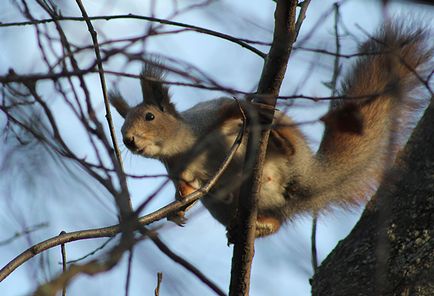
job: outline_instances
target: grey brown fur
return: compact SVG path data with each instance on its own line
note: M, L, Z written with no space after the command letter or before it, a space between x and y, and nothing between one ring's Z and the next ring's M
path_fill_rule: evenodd
M305 138L289 117L280 112L276 112L263 171L263 177L258 208L257 236L264 236L276 232L282 223L300 213L323 210L334 204L342 205L354 203L367 198L371 192L372 184L379 182L386 168L394 158L396 150L396 139L402 130L401 120L405 118L412 101L411 94L421 84L412 71L427 68L433 52L424 45L428 34L422 30L408 30L396 25L385 27L373 38L364 43L360 49L360 53L376 53L360 57L346 77L341 91L342 95L358 98L334 101L329 112L324 118L326 129L318 152L314 155L308 146ZM230 98L221 98L201 103L179 114L171 103L167 89L158 81L162 79L162 70L155 63L145 65L142 80L143 102L130 109L119 93L113 91L111 97L112 103L125 118L122 133L125 144L133 153L161 160L165 164L169 174L180 192L179 197L200 188L212 177L225 158L240 128L242 119L238 104ZM230 226L235 214L246 143L245 138L232 162L216 185L202 201L213 217L226 226ZM242 101L243 108L250 108L248 102Z

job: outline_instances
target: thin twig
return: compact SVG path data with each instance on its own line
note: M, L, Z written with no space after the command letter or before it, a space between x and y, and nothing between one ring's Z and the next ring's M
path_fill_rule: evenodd
M125 296L129 296L129 292L131 279L132 265L133 255L134 251L134 247L131 247L129 251L128 261L127 270L126 280L125 287Z
M106 21L118 19L135 19L156 22L167 25L175 26L189 29L189 30L204 34L209 35L223 39L239 45L254 53L262 58L265 58L266 54L247 43L256 43L263 44L259 41L251 41L251 40L234 37L229 35L201 27L184 23L172 21L164 19L153 17L131 14L125 14L123 15L118 15L98 16L88 17L88 20L104 20ZM56 21L83 21L87 20L83 17L70 17L60 16L55 19L48 19L34 20L23 22L0 23L0 27L22 26L29 25L48 23Z
M73 241L103 237L112 237L121 231L119 223L108 227L84 230L68 233L48 239L31 247L16 257L12 260L0 270L0 282L6 278L10 274L18 267L36 255L46 250L59 245L60 244ZM229 153L216 173L210 181L202 188L186 196L181 200L177 200L161 208L154 212L139 218L137 228L141 225L147 225L167 217L178 211L188 205L196 201L207 193L214 185L227 168L232 160L242 141L245 131L245 120L243 120L243 125L229 152ZM142 210L139 206L136 212L140 212Z
M65 273L66 271L66 259L67 261L66 254L66 250L64 242L62 245L61 243L61 247L62 265L62 272ZM62 292L62 296L66 296L66 285L63 285ZM63 231L58 235L62 235L66 233L67 232Z
M340 42L339 25L340 19L339 2L334 4L335 12L335 22L334 27L336 52L334 64L334 68L333 75L331 83L331 89L332 91L331 96L335 96L337 92L337 82L341 67L340 66L340 58L339 60L340 55L340 51L341 47Z
M155 296L159 296L160 294L160 288L163 277L163 273L162 272L158 272L157 275L157 285L155 289L154 294Z
M296 37L295 35L294 43L296 41L298 36L303 22L306 16L306 12L311 0L306 0L299 4L299 6L301 7L295 26Z
M106 112L106 117L108 124L113 147L116 157L118 161L118 173L122 189L123 192L127 191L125 176L123 173L123 167L121 154L118 145L113 122L111 114L110 105L105 81L104 72L102 61L97 38L97 33L94 29L92 24L83 5L81 0L76 0L76 2L79 7L83 17L86 23L91 36L94 47L97 63L100 80L104 101L105 108ZM119 203L119 209L121 213L121 217L124 219L126 214L122 214L123 210L126 213L132 213L132 206L131 201L128 194L120 194Z
M277 99L286 100L304 99L316 102L343 99L353 100L371 98L380 96L384 93L370 93L352 96L347 95L325 96L311 96L302 94L286 95L280 95L276 97ZM166 81L162 84L181 86L184 86L203 89L219 91L226 91L229 93L243 95L250 97L260 98L275 97L275 96L265 94L261 95L256 93L247 92L239 90L200 85L189 83L187 83ZM10 77L0 76L0 84L3 78L7 83L12 82L23 82L31 80L57 79L57 75L59 77L64 73L57 73L55 74L51 73L46 75L45 74L29 75L17 76L13 78ZM132 78L139 78L139 75L106 70L105 73ZM68 76L76 76L82 74L87 71L83 70L78 72L69 72L64 74ZM93 70L87 72L94 72Z
M26 228L23 230L19 232L17 232L12 236L11 237L4 240L0 241L0 246L2 246L6 245L23 236L31 233L40 229L44 228L48 226L48 223L40 223Z
M93 67L77 71L72 71L53 73L22 75L17 75L16 73L0 76L0 83L21 82L43 80L56 80L60 78L67 77L78 76L91 73L96 72ZM325 97L311 96L302 94L288 95L280 95L275 98L279 99L291 100L294 99L303 99L315 101L315 102L328 100L347 99L363 99L369 97L375 97L381 95L381 93L368 93L364 95L350 96L345 95L335 96L323 96ZM272 97L272 95L260 94L242 91L240 90L221 87L209 86L191 83L164 81L160 81L164 84L170 85L183 86L216 91L225 91L231 94L259 97ZM123 73L115 71L105 70L105 73L115 75L132 78L139 78L138 74Z
M112 253L107 260L101 262L94 260L85 264L81 265L76 265L72 264L66 272L64 272L56 278L45 284L39 286L33 295L36 296L55 296L62 287L67 286L70 281L76 276L80 274L95 275L99 273L107 271L114 267L117 263L120 257L117 251L116 254Z
M138 230L143 234L143 237L137 240L121 240L120 244L114 247L109 253L108 257L104 260L100 261L96 260L80 265L71 265L68 270L45 284L39 286L33 295L38 296L53 296L63 287L68 285L73 278L81 274L95 275L110 270L117 265L123 254L126 250L130 250L138 241L148 236L164 254L177 263L196 276L199 280L205 284L218 295L225 295L225 293L200 271L189 262L173 252L167 245L162 242L154 232L149 230L142 226L138 226ZM59 235L63 236L64 234Z
M190 263L180 256L176 254L168 248L168 246L161 241L158 236L148 231L146 231L141 233L148 236L161 251L171 259L185 268L197 277L201 281L214 291L217 295L224 296L226 295L216 284L206 277L203 273ZM144 230L144 228L141 229Z
M47 249L62 243L80 239L86 239L99 237L112 236L120 232L120 224L115 226L99 229L95 229L87 231L80 231L73 233L65 234L41 243L32 247L18 256L3 268L0 272L0 282L15 269L23 263L35 255L42 252ZM151 214L141 218L138 222L145 225L162 218L166 217L198 199L209 191L228 166L236 152L242 140L245 126L243 126L234 142L228 155L214 177L201 189L188 195L181 201L177 201ZM111 269L117 262L119 256L115 256L107 261L99 263L95 261L79 266L72 265L66 274L59 277L39 288L38 291L46 291L43 289L54 289L59 285L69 282L72 278L81 273L94 274ZM150 236L153 241L159 248L162 251L175 261L187 269L219 295L225 295L217 286L208 279L202 273L189 263L175 254L154 235L151 236L150 232L139 225L134 225L146 235ZM127 241L123 245L130 246L134 243Z
M311 238L311 258L313 273L315 274L317 270L318 266L318 261L316 243L317 221L318 217L317 213L313 213L312 223Z
M93 27L92 23L89 19L88 15L81 0L76 0L76 2L86 23L93 42L94 48L103 96L106 113L106 119L108 123L113 149L117 160L112 159L113 165L116 171L119 182L121 188L119 194L114 194L114 198L119 212L121 222L120 227L122 231L122 238L119 246L130 245L130 259L132 259L132 250L134 239L134 229L137 222L137 215L134 214L130 197L127 184L126 177L124 173L121 154L118 145L111 113L109 100L105 81L103 65L98 43L97 33ZM106 141L100 122L95 122L100 133L99 138L104 144L109 153L111 149ZM126 292L128 296L131 262L129 261L126 286ZM109 265L110 268L118 263L120 256L117 254L113 256L112 265ZM120 248L121 252L125 251L121 248Z
M336 48L334 66L332 79L330 83L331 93L331 97L336 96L337 92L337 81L341 71L340 62L339 64L341 54L340 53L341 46L340 43L339 25L340 19L339 2L334 3L335 15L334 24L335 44ZM318 217L318 213L314 211L312 221L311 244L311 259L313 271L314 275L318 268L318 258L316 244L316 237Z
M99 46L98 44L97 33L94 29L92 24L82 3L81 0L76 0L81 12L84 19L86 23L91 36L96 57L101 86L104 102L106 113L106 117L108 124L112 141L113 147L121 169L122 169L122 158L119 149L116 137L114 130L114 126L111 114L110 105L105 81L104 72Z
M300 50L304 51L311 52L328 55L333 56L337 56L341 58L345 58L348 59L358 57L368 56L372 56L384 54L390 52L391 54L392 50L372 51L363 52L359 52L348 54L341 54L343 53L338 54L335 52L329 51L325 49L315 48L311 48L299 46L295 46L294 45L293 50Z
M93 255L107 246L109 242L113 240L115 236L113 236L111 237L105 241L102 245L95 249L91 252L79 258L72 260L67 261L66 263L69 264L75 263L83 260Z

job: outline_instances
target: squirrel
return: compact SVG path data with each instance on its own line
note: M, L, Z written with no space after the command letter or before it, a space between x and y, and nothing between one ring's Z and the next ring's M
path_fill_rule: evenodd
M410 28L397 24L382 26L374 37L368 39L359 49L360 56L345 76L340 91L341 99L333 100L329 111L322 119L326 127L318 151L313 154L305 137L291 118L279 111L275 112L266 155L258 201L258 212L256 224L256 237L263 237L277 232L282 224L300 213L319 212L334 205L342 206L354 204L367 199L372 192L372 184L379 183L388 165L397 153L397 141L404 127L402 123L415 101L411 96L421 84L420 77L415 71L426 68L432 56L432 48L427 47L428 33L425 29ZM178 113L170 99L169 91L163 82L164 71L162 65L154 62L146 62L140 77L143 102L132 108L116 89L109 93L111 103L125 120L121 130L124 144L132 153L160 160L165 166L178 191L176 198L180 198L200 188L210 180L224 160L241 127L243 119L240 108L250 109L255 104L248 100L235 101L231 98L224 97L200 103L185 111ZM212 216L230 231L236 212L246 146L245 136L233 159L216 184L201 200ZM181 210L179 217L184 217Z

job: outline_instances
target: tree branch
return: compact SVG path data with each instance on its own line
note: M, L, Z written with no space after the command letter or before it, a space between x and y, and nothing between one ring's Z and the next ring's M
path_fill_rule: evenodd
M247 43L257 43L262 44L262 42L249 40L235 37L222 33L201 27L159 18L139 15L131 14L125 14L123 15L116 15L98 16L88 17L89 20L102 20L106 21L118 19L130 19L143 20L147 21L156 22L167 25L185 28L199 33L208 35L220 38L231 42L241 46L254 53L264 59L266 55L261 51ZM51 23L55 21L85 21L86 19L82 17L73 17L59 16L55 19L46 19L34 20L23 22L4 23L0 23L0 27L22 26L40 24Z
M256 131L252 121L248 119L249 135L245 162L249 163L252 159L253 167L244 167L245 180L242 184L238 207L237 236L235 240L232 264L230 291L230 295L249 295L251 265L254 252L254 244L257 214L257 201L261 183L262 171L271 124L274 116L276 101L284 75L291 50L296 35L295 21L297 1L278 0L275 12L275 25L272 45L269 53L266 58L257 92L258 95L267 95L262 97L255 97L254 104L263 105L269 108L259 114L259 120L262 130ZM260 132L259 137L255 136L256 132Z
M112 226L101 228L85 230L68 233L53 237L31 247L16 257L12 260L0 270L0 282L6 278L10 274L18 267L36 255L46 250L59 245L73 241L105 237L111 237L121 232L120 225L118 224ZM208 193L229 165L241 143L245 132L245 126L243 125L233 144L229 153L216 173L204 187L186 196L181 200L173 202L165 206L154 212L144 216L138 219L138 224L136 224L137 229L141 226L147 225L167 217L178 211L188 205L196 201ZM139 212L143 209L139 206L135 213Z
M27 227L21 231L17 232L12 236L6 239L0 241L0 247L4 246L25 235L29 234L38 230L44 228L48 226L48 223L41 223L37 224Z
M159 249L171 259L179 264L185 268L192 273L200 280L216 293L217 295L222 296L226 295L217 285L210 280L201 272L194 266L168 248L156 235L149 234L150 239L152 240Z
M162 272L158 272L157 275L157 283L154 293L155 296L160 296L160 288L163 277L163 273Z
M97 33L94 29L92 24L82 3L81 0L76 0L87 26L92 39L93 47L95 52L98 70L104 102L106 113L106 117L108 124L112 141L113 147L121 169L122 169L122 159L117 142L116 135L115 135L113 122L111 114L110 105L108 97L106 84L105 82L104 71L97 37Z
M101 261L93 260L87 263L80 265L76 265L72 264L67 271L64 272L49 282L38 287L34 294L36 296L52 296L56 295L58 290L66 287L73 278L81 274L96 275L96 274L110 270L118 263L122 255L126 250L130 250L138 240L121 240L121 242L110 251L107 259ZM206 285L218 295L225 296L225 293L198 269L186 260L172 251L167 245L162 242L156 234L142 226L141 225L138 229L144 237L149 237L161 251L171 259L182 266L187 270L193 274L202 282Z
M66 251L65 244L61 244L61 248L62 266L62 271L63 273L66 272L67 266L67 262ZM62 296L66 296L66 285L63 285L62 290ZM61 235L65 234L65 231L63 231L59 234Z
M106 114L105 116L107 121L114 151L117 161L114 161L113 164L118 175L121 191L118 196L114 196L116 201L125 232L124 234L128 239L132 239L133 235L132 233L135 217L131 215L133 212L131 201L129 195L125 176L123 172L123 168L122 159L115 134L113 121L112 119L109 100L106 86L102 61L97 38L97 33L94 29L81 0L76 0L77 5L78 5L90 33L94 47L100 80L104 102Z

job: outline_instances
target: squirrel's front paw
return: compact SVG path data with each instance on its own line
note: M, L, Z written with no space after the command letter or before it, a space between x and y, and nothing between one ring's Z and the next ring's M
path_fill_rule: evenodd
M167 219L168 220L175 223L179 226L183 227L186 222L187 222L187 218L185 216L185 211L181 210L181 211L176 212L168 216Z

